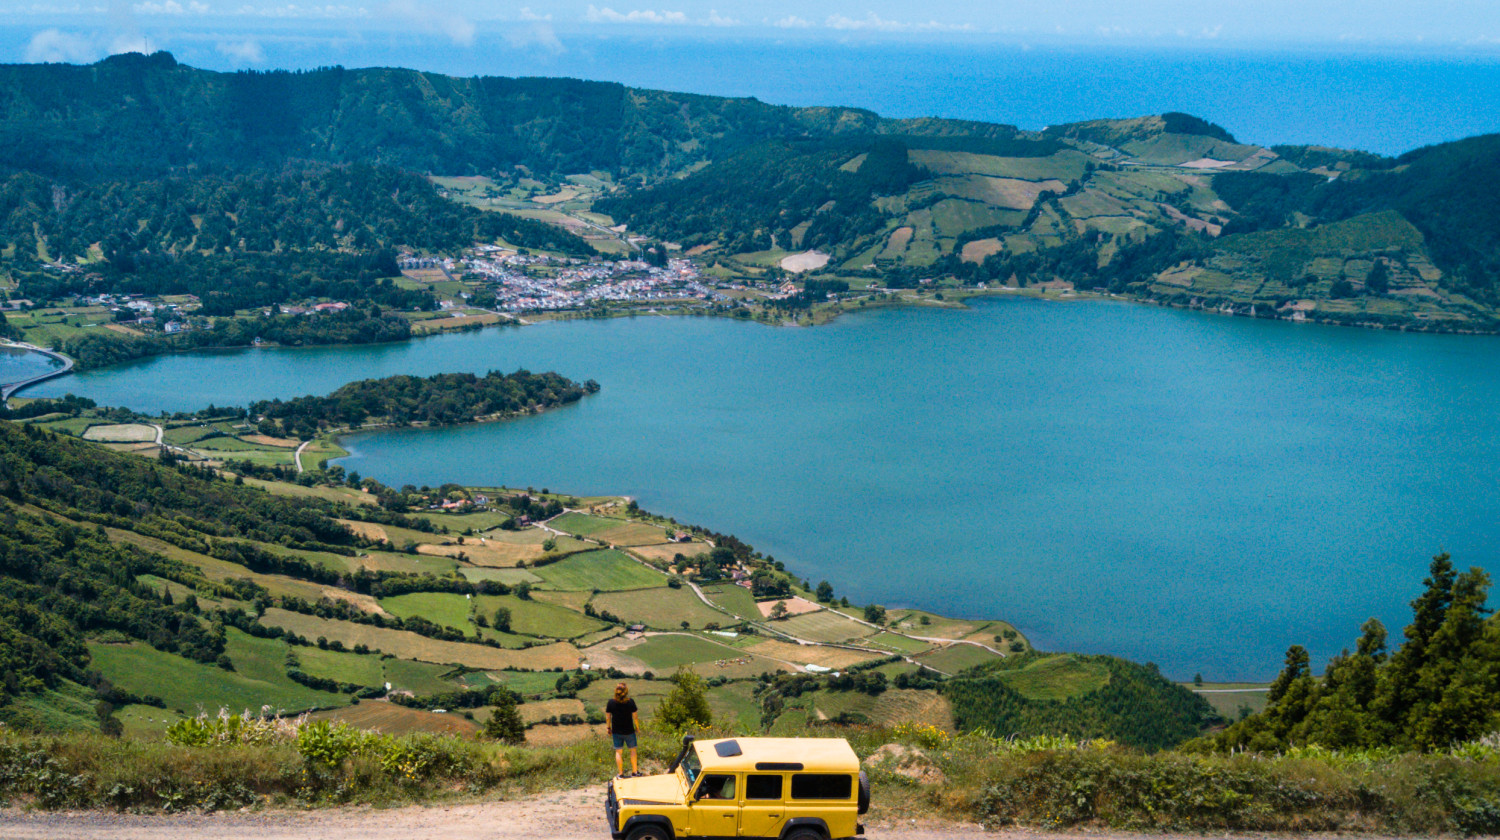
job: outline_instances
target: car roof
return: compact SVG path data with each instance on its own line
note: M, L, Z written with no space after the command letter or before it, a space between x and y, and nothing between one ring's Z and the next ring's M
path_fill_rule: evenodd
M697 741L693 746L705 771L770 771L806 770L812 772L856 772L859 768L859 761L851 746L843 738L737 738Z

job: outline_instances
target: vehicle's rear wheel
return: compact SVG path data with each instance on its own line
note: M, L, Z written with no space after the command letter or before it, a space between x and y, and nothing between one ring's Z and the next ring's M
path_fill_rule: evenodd
M784 840L826 840L825 835L816 829L803 827L794 829L785 836Z
M635 828L627 835L627 840L671 840L665 828L658 824L645 824Z

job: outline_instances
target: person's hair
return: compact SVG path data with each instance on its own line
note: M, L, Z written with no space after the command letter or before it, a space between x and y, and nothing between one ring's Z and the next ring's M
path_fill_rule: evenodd
M628 688L624 682L618 682L614 690L614 699L619 702L625 702L629 697L629 692Z

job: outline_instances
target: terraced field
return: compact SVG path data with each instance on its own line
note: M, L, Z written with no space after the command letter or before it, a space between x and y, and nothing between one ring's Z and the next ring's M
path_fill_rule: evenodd
M502 650L479 645L437 640L410 632L332 619L324 619L272 608L262 618L263 623L288 630L307 638L321 637L342 642L347 648L359 644L401 658L433 663L463 665L487 669L505 669L544 670L555 667L572 668L578 665L578 652L571 644L559 643L522 650Z

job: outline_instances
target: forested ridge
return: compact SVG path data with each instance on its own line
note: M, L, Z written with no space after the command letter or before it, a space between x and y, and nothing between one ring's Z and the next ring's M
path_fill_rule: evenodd
M600 389L593 380L580 384L555 373L534 374L524 369L508 375L493 371L481 376L469 373L452 373L423 377L405 375L351 382L326 396L307 396L283 401L279 399L252 403L249 413L271 422L263 431L307 438L329 428L354 428L373 421L402 426L416 422L438 425L471 422L479 418L512 415L569 404Z

